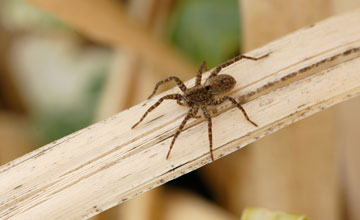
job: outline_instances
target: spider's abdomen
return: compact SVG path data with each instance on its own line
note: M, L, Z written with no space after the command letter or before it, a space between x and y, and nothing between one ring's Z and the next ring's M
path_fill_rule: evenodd
M208 91L202 86L196 86L192 88L191 88L186 91L185 96L187 100L186 101L193 104L199 103L203 103L207 101L212 99L212 96L209 91Z
M232 76L225 74L221 74L223 75L218 75L210 78L206 81L205 86L205 88L209 88L209 89L213 95L217 95L225 93L230 91L231 90L232 90L236 83L236 81Z

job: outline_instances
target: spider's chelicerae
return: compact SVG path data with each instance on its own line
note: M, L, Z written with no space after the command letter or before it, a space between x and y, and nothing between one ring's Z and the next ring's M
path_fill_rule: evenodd
M210 151L211 158L214 162L212 138L212 124L211 115L207 107L219 105L225 101L228 100L238 107L242 112L248 121L255 126L258 125L250 119L245 110L235 99L229 96L222 96L235 87L236 81L232 76L225 74L217 75L224 68L242 59L258 60L269 55L267 53L266 55L256 58L243 55L240 55L227 62L216 67L211 73L203 85L201 85L202 72L207 70L206 61L203 62L198 71L196 77L195 86L190 88L186 87L182 80L175 76L171 76L157 83L152 94L147 98L150 99L155 93L160 85L172 80L175 81L184 94L170 94L162 97L146 111L139 121L134 126L133 124L132 129L136 127L148 114L162 103L166 99L175 99L179 105L185 105L190 108L186 116L177 130L172 140L166 159L168 159L171 151L176 139L182 131L187 121L191 118L198 118L197 113L200 108L208 122L208 132Z

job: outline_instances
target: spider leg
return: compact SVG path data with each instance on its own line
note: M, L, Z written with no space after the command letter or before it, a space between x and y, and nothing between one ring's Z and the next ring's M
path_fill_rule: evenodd
M187 104L185 103L180 102L183 101L181 99L177 99L177 104L183 106L187 106Z
M194 118L198 119L202 117L201 116L197 116L198 111L199 109L199 105L195 105L193 106L192 106L190 110L191 112L191 117Z
M216 76L222 69L242 59L246 59L253 60L255 61L263 58L268 56L271 53L268 53L262 56L257 58L244 55L239 55L228 61L216 67L211 73L211 74L209 78L212 77Z
M245 110L241 105L239 102L238 102L233 98L229 96L224 96L218 99L213 103L210 104L215 105L217 105L222 103L226 100L228 100L232 102L234 104L241 110L247 120L248 121L255 126L258 127L258 125L254 122L251 120L250 119Z
M205 71L207 71L207 65L206 61L203 61L197 73L196 78L195 86L200 85L201 83L202 73Z
M172 149L175 142L175 141L179 135L182 131L182 130L184 127L187 121L191 118L192 118L192 113L191 108L188 113L180 125L175 134L173 138L167 155L166 159L168 159L170 155Z
M211 116L208 111L205 105L202 105L201 108L205 117L207 118L208 124L208 134L210 150L211 157L212 161L214 161L213 150L212 133L212 123Z
M170 94L162 97L154 104L148 109L137 123L132 126L132 129L136 127L147 115L149 113L157 107L166 99L176 99L178 100L182 98L183 97L179 94Z
M181 81L178 77L174 76L171 76L167 78L158 82L155 87L152 93L148 98L149 99L155 94L159 86L172 80L174 80L177 84L180 89L184 92L188 89L186 87L182 80Z

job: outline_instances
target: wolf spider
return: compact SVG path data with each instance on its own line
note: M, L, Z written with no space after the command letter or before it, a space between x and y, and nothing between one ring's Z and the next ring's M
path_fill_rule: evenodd
M214 162L212 136L212 123L211 116L207 107L208 106L215 106L220 104L227 100L228 100L238 107L242 112L247 120L248 121L255 126L259 126L250 119L245 110L235 99L229 96L221 96L221 95L230 91L236 85L236 80L231 76L226 74L218 75L219 72L224 68L242 59L258 60L269 55L269 53L258 58L240 55L225 63L220 65L213 69L203 86L201 83L202 73L208 69L205 61L203 61L197 73L196 77L195 86L190 88L186 87L182 80L175 76L171 76L157 83L152 94L147 98L150 99L155 94L159 86L172 80L176 82L178 86L185 95L177 94L170 94L162 97L146 111L139 121L131 127L134 129L149 113L161 104L164 100L169 99L177 100L177 104L181 105L185 105L190 108L186 116L183 120L176 132L172 140L166 159L168 159L171 151L176 139L182 131L187 121L191 118L200 118L197 114L200 107L208 123L208 134L211 158Z

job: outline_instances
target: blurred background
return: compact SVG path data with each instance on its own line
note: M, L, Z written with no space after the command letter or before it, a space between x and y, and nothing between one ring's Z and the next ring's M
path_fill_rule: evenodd
M192 78L202 60L207 60L209 69L237 55L258 47L298 29L312 24L328 17L360 7L360 1L355 0L136 0L4 0L0 2L0 166L41 146L110 116L146 99L158 81L174 74L184 80ZM245 207L260 207L304 214L313 219L325 219L330 220L345 219L360 220L360 184L359 141L360 120L357 114L360 110L360 99L356 98L303 120L211 164L150 191L92 218L94 220L117 219L155 219L239 219Z

